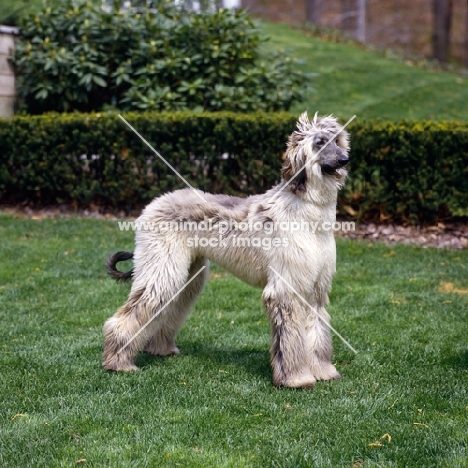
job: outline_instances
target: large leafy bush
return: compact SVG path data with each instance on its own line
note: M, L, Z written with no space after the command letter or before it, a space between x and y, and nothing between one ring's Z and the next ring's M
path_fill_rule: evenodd
M181 2L157 0L149 11L122 10L118 2L103 11L100 5L72 0L66 0L57 7L44 9L40 14L28 18L23 24L14 59L17 70L20 107L31 113L41 113L46 111L99 110L111 105L123 110L139 109L168 110L178 109L247 111L288 109L304 92L306 77L298 71L294 60L278 54L274 56L262 52L263 38L246 12L207 8L197 13L184 9Z

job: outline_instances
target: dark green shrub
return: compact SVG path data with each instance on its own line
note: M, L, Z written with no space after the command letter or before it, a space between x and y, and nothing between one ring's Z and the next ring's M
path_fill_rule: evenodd
M140 207L162 193L186 186L115 114L101 114L55 114L32 117L16 117L10 122L0 120L0 145L2 152L0 163L0 202L100 204L127 209ZM468 216L468 124L455 123L409 122L353 122L350 127L352 152L349 179L339 198L338 211L343 214L355 213L357 218L390 219L418 222L429 222L448 216ZM254 113L250 114L181 112L177 113L128 113L125 117L192 185L206 191L247 196L264 191L279 181L282 156L289 135L295 127L296 116L285 113Z
M144 204L159 194L186 186L115 114L48 114L34 117L15 117L11 123L0 122L0 140L3 144L4 156L0 164L0 187L3 191L1 201L21 201L44 204L75 202L81 204L98 203L127 209ZM246 115L230 113L205 114L184 112L180 113L142 113L124 114L126 118L187 179L199 189L235 194L251 194L260 192L278 179L282 154L288 134L294 126L295 118L288 114L254 114Z
M430 222L452 216L468 216L468 124L452 122L403 122L369 122L353 123L350 130L352 134L352 171L342 196L343 201L355 209L359 216L370 216L384 220L394 218L418 222Z
M22 108L31 113L40 113L48 111L98 111L110 106L125 110L137 109L160 110L190 109L195 110L224 110L243 111L288 109L304 92L306 77L295 69L295 61L287 57L267 55L260 50L264 40L250 18L244 11L216 10L206 9L199 13L192 13L168 0L159 0L153 3L155 8L138 13L121 10L116 1L110 11L103 11L99 4L74 0L66 0L57 7L44 9L40 14L28 18L23 24L14 59L18 75L17 86Z

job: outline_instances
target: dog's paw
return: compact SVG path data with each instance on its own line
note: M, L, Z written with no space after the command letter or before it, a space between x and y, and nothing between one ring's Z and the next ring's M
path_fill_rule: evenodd
M160 346L153 344L155 343L149 342L143 350L149 354L157 356L163 356L178 355L180 354L180 350L175 345L169 346Z
M336 369L334 365L330 363L320 363L322 364L313 366L313 374L316 380L323 380L323 381L340 379L341 377L340 373Z
M316 380L312 374L307 374L298 376L280 379L272 379L275 386L290 388L312 388L315 386Z
M179 355L180 353L180 351L178 347L175 346L166 351L166 354L161 354L162 356L175 355Z
M120 372L127 372L138 371L139 369L136 365L132 364L124 365L110 365L103 363L102 367L106 370Z
M104 359L102 363L102 367L107 370L112 371L130 372L139 370L139 368L132 362L128 360L123 360L114 357L109 359Z

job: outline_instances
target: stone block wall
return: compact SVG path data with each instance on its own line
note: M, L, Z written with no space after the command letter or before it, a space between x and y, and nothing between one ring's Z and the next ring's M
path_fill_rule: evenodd
M15 28L0 25L0 118L8 118L12 117L14 111L15 91L15 78L13 69L8 60L8 57L14 49L14 38L19 31Z

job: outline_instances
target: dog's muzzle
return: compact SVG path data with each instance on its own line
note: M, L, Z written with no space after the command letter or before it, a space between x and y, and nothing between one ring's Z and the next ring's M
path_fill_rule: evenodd
M344 158L340 158L337 162L339 167L344 167L348 164L349 160L349 158L347 157L342 157Z
M336 160L335 164L331 165L332 164L323 164L322 167L322 171L328 175L335 175L337 170L347 165L349 161L349 157L341 157L340 159Z

